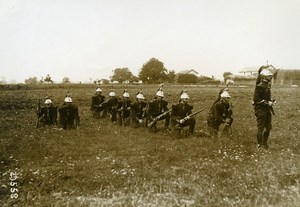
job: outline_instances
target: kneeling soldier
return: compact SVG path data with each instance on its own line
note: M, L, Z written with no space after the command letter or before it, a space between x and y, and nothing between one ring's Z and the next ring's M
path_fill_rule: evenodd
M131 100L129 98L130 96L126 89L123 93L123 97L122 101L118 102L117 111L118 111L119 123L120 126L125 126L125 121L126 123L126 124L130 124L131 106Z
M80 119L79 115L78 108L75 104L72 103L72 98L68 95L67 95L62 106L59 109L59 118L61 126L64 129L70 129L75 128L75 130L80 123Z
M38 117L37 128L39 125L38 123L40 123L44 126L46 125L50 126L54 126L57 125L57 107L53 105L52 100L48 97L47 96L44 103L45 105L40 109L38 109L37 113Z
M132 106L132 117L133 127L144 126L146 116L146 112L147 104L148 103L144 102L144 98L145 100L144 96L141 91L137 94L136 99L137 99L136 101Z
M117 121L117 115L118 99L117 100L116 95L114 91L110 91L109 95L109 99L107 103L107 110L110 115L111 122L113 122L113 123Z
M157 91L155 100L149 103L149 122L148 126L150 130L151 131L155 132L157 131L157 127L156 126L157 122L161 120L165 120L165 129L167 130L169 129L170 119L170 115L168 114L172 111L169 111L168 106L168 102L164 100L163 101L164 95L164 94L161 88Z
M96 93L93 97L92 95L91 108L93 115L93 117L99 119L97 118L104 117L105 117L107 112L106 107L105 97L102 94L102 90L99 88L96 89ZM102 111L102 115L101 117L101 113Z
M188 94L184 92L184 93L181 94L180 99L180 103L172 106L172 116L171 114L172 126L176 127L174 128L180 131L179 132L180 134L181 129L186 126L189 126L189 133L192 135L194 132L195 124L196 122L194 117L192 117L188 116L192 114L193 105L188 104L189 98Z
M210 133L212 137L216 137L216 138L220 136L219 131L219 129L220 125L224 123L225 125L224 129L224 133L230 133L231 136L231 127L233 120L232 115L232 111L230 102L229 102L231 97L228 92L227 90L223 90L220 95L220 99L216 101L215 102L212 106L209 112L207 119L207 123L210 130Z

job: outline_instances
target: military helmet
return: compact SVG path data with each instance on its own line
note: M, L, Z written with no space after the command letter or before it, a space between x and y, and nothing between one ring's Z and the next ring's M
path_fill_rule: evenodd
M273 76L273 73L268 69L263 69L260 73L260 75L265 76Z
M110 97L112 97L116 96L115 92L113 91L112 90L109 94Z
M129 98L130 96L128 92L127 91L126 89L123 93L123 97L125 98Z
M230 93L229 95L228 91L223 91L220 96L222 98L231 98Z
M164 91L163 93L162 88L158 88L160 89L156 92L156 96L160 97L164 97Z
M48 97L45 101L45 104L52 104L52 100L49 98Z
M189 99L189 98L188 94L184 92L184 93L181 94L180 98L183 99Z
M136 97L137 99L141 99L144 100L144 97L142 93L138 93Z
M72 98L68 96L64 99L64 102L68 103L72 103Z

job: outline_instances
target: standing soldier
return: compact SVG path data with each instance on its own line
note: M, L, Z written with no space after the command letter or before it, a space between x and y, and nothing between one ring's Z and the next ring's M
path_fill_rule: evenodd
M128 94L127 90L124 90L122 97L123 95L123 97L121 101L119 102L117 107L119 120L119 125L121 126L125 126L125 122L126 123L130 124L131 106L131 102L129 92Z
M118 99L117 100L116 95L114 91L110 91L109 95L109 99L107 103L107 110L110 115L111 121L113 123L117 121L117 115Z
M194 117L192 117L188 116L192 114L192 112L193 106L188 103L189 101L189 97L187 93L185 92L183 92L180 96L180 102L177 104L172 106L172 113L171 118L172 126L176 127L174 128L180 130L184 127L187 126L189 126L189 131L191 135L194 133L195 124L196 122Z
M268 141L269 135L272 127L271 122L272 112L274 116L273 106L276 104L276 100L272 100L271 93L271 81L273 76L272 72L268 69L268 66L263 66L258 70L259 74L256 83L256 85L254 93L253 102L255 113L255 115L257 119L257 140L258 148L260 149L262 148L267 150L269 149L267 141Z
M136 98L136 102L132 105L132 121L133 125L135 128L139 126L143 126L145 122L146 114L147 103L143 100L145 99L144 96L141 91L137 94Z
M94 96L92 96L91 106L92 114L93 112L93 117L97 119L101 117L103 117L105 117L107 112L106 107L105 97L102 94L102 90L98 87ZM102 112L102 116L101 116L101 112Z
M72 99L69 94L68 94L64 100L64 101L63 105L59 108L59 117L60 123L63 129L68 129L77 128L77 127L80 123L80 119L78 109L76 105L72 103Z
M163 101L164 95L164 94L161 87L158 91L157 91L155 100L149 103L149 122L148 126L150 130L151 131L156 132L157 130L157 125L156 127L157 121L164 120L165 120L165 130L169 130L170 118L168 106L168 102L164 100Z
M44 106L37 111L38 119L39 119L37 123L40 123L44 126L46 125L49 126L53 126L57 125L57 107L53 105L52 100L48 97L46 97L44 104ZM38 128L38 124L37 125Z
M231 118L232 112L231 105L229 101L231 97L226 89L222 89L220 93L220 98L217 99L212 106L209 111L208 117L207 119L207 123L210 130L210 134L211 136L216 138L220 136L219 133L219 128L221 124L225 123L224 132L231 131L231 127L233 120L232 116Z

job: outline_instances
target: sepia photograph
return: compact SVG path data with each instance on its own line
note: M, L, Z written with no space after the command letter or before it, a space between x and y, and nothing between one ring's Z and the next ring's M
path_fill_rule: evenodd
M0 196L0 206L5 207L283 207L300 207L300 23L300 0L98 0L0 0Z

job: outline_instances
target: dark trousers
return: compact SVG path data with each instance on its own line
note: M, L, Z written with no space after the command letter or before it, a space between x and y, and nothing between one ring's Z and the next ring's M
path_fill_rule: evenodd
M260 145L267 147L268 147L267 140L268 142L269 135L272 127L271 123L272 117L271 112L270 110L256 109L255 111L255 115L257 119L257 144Z
M185 121L185 122L181 124L181 123L176 124L175 127L176 128L182 128L186 126L189 126L189 130L190 134L193 134L194 132L194 130L196 122L194 118L191 118Z
M207 123L208 125L210 135L214 138L218 138L219 134L219 130L221 123L219 122L208 121Z

